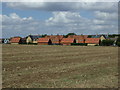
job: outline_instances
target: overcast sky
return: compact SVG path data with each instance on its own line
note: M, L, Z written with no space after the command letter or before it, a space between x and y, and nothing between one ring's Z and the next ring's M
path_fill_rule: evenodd
M28 35L31 34L66 34L72 32L76 33L77 34L106 34L110 33L111 34L118 33L118 3L116 2L3 2L2 5L2 13L0 13L0 19L2 22L2 35L4 38L9 37L15 36L19 36L23 37Z

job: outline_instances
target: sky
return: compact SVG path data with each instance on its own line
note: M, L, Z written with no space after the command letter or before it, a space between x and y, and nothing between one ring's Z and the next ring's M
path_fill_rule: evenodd
M59 34L61 35L69 33L75 33L79 35L82 34L109 34L117 34L118 32L118 2L97 2L97 0L94 2L43 2L2 2L2 12L0 12L0 22L2 22L2 26L1 24L0 27L2 27L2 36L3 38L7 38L15 36L19 36L24 37L30 34L49 34L47 35L55 34Z

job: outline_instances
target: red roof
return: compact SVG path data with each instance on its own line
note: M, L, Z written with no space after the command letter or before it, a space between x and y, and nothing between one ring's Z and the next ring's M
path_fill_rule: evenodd
M63 37L63 35L48 35L44 37L47 38L51 38L49 39L55 38L62 39Z
M75 39L73 38L63 38L61 41L61 43L73 43Z
M50 36L45 36L45 38L50 38L53 44L54 43L58 43L59 44L63 37L63 35L48 35Z
M12 43L19 43L21 38L19 37L14 37L9 41Z
M85 40L88 36L89 35L83 35L84 37Z
M46 36L44 37L46 38L50 38L52 36L48 35Z
M50 39L48 38L39 38L38 41L38 43L47 42L45 43L49 42Z
M76 35L68 35L67 39L68 38L75 38Z
M60 43L60 39L58 38L51 38L52 43L58 43L59 44Z
M86 43L95 44L99 44L100 38L87 38L85 42Z
M83 35L69 35L68 38L74 38L76 41L76 43L86 43L84 42L85 40L85 39Z
M78 39L85 39L89 36L87 35L69 35L68 38L72 38L76 39L80 38Z

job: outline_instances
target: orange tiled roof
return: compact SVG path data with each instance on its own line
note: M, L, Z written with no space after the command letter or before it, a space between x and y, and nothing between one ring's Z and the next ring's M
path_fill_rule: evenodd
M51 38L52 43L58 43L59 44L60 43L60 39L58 38Z
M47 41L48 43L50 39L48 38L39 38L38 41L38 43L45 42L47 43Z
M21 38L19 37L14 37L9 41L12 43L19 43Z
M99 44L100 38L87 38L85 41L85 43L95 44Z
M53 44L54 43L58 43L59 44L63 37L63 35L48 35L50 36L45 36L45 38L50 38Z
M68 35L67 39L68 38L73 38L77 35Z
M49 39L55 38L62 39L63 37L63 35L48 35L44 37L47 38L51 38Z
M46 38L50 38L52 36L48 35L46 36L44 37Z
M84 35L69 35L68 38L74 38L76 41L76 43L85 43L85 39Z
M88 36L89 35L83 35L84 37L85 40Z
M69 35L68 38L72 38L76 39L80 38L78 39L85 39L89 36L87 35Z
M61 41L61 43L73 43L74 42L74 38L63 38Z

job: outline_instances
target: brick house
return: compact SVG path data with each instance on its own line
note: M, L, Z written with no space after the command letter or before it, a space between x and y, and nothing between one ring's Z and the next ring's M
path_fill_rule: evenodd
M85 43L85 39L87 38L87 35L69 35L68 38L74 38L76 41L76 43Z
M26 37L26 43L29 44L30 43L37 44L38 37L39 38L43 37L40 35L30 35Z
M21 37L14 37L10 39L10 43L13 44L19 44L20 42Z
M40 45L52 45L52 43L51 39L47 38L39 38L37 42L39 46Z
M91 38L100 38L100 41L106 40L106 39L105 35L92 35Z
M100 44L100 38L87 38L85 41L86 44L87 42L87 45L93 45L91 46L98 45Z
M47 38L51 39L52 44L55 45L60 45L60 43L63 37L63 35L48 35L50 36L45 36L45 38Z
M76 43L76 40L73 38L64 38L61 40L61 44L64 45L71 45L71 43Z

